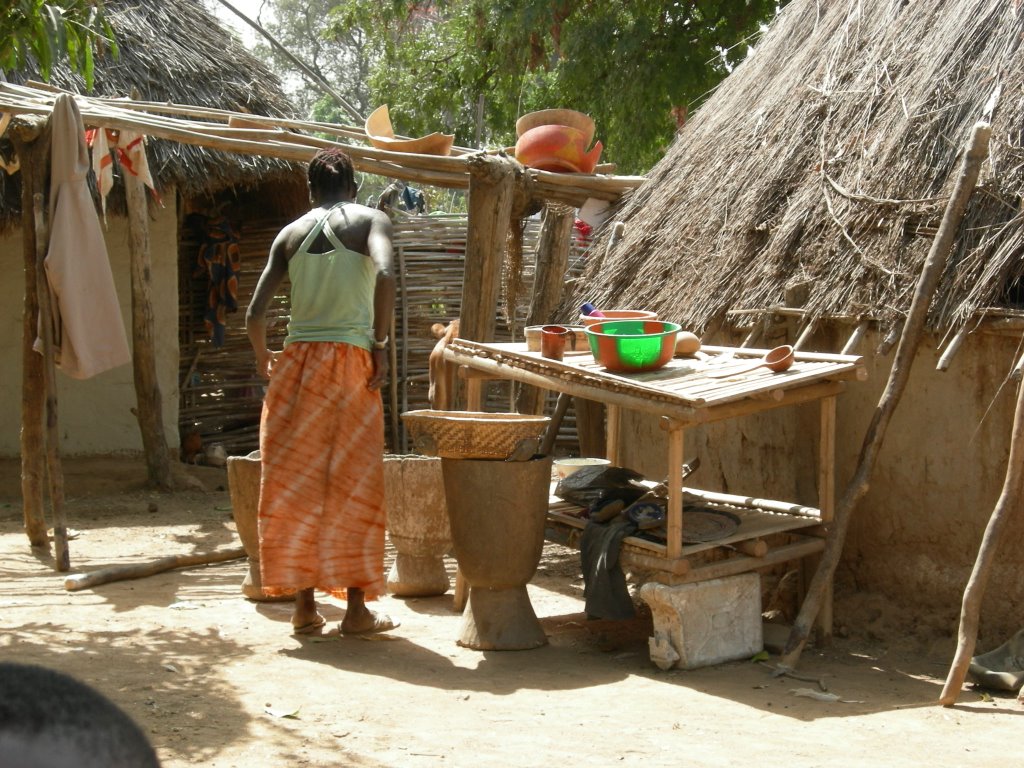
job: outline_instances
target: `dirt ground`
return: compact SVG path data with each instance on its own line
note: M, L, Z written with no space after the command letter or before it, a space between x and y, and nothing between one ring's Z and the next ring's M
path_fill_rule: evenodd
M837 597L836 614L842 633L829 648L805 650L797 673L810 681L774 675L762 662L740 661L692 671L659 671L647 658L648 616L625 622L587 622L577 553L549 544L528 593L551 643L540 650L484 653L456 646L460 617L452 611L452 596L412 599L385 598L374 606L403 621L396 633L368 638L292 638L287 604L248 603L238 591L247 563L239 560L67 593L50 560L32 555L22 528L18 463L0 461L0 659L44 664L84 679L124 707L147 731L166 768L189 766L540 766L544 765L637 766L961 766L1019 764L1023 707L1012 697L966 687L956 708L935 705L955 647L954 637L916 637L897 622L887 624L885 606L864 596ZM145 490L141 462L124 459L65 460L72 573L238 544L223 469L178 466L185 490L165 495ZM320 609L332 623L341 621L345 603L324 598ZM826 702L795 693L818 688L817 679L842 700Z

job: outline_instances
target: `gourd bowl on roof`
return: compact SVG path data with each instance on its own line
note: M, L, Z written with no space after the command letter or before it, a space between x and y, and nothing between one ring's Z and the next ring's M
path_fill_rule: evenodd
M574 110L564 109L547 109L529 113L520 117L516 123L516 136L520 137L529 130L543 125L560 125L574 128L582 133L584 144L588 145L592 142L595 131L594 121L588 115Z
M570 126L560 125L541 125L527 131L520 136L515 147L515 158L526 167L555 172L593 173L603 149L601 142L596 142L588 152L584 132Z
M400 139L395 137L387 104L380 106L367 117L364 127L369 142L376 148L389 151L446 156L450 153L455 136L436 132L416 139Z

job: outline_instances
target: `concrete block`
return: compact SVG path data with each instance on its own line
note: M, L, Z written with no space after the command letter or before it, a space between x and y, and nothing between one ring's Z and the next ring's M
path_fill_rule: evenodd
M662 669L680 668L691 669L750 657L763 649L760 577L754 572L696 583L672 586L655 583L643 584L638 596L648 604L652 612L654 633L649 642L651 660Z

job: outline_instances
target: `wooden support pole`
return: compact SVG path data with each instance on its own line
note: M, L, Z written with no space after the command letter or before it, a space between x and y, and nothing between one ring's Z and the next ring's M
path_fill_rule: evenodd
M391 350L392 368L391 380L393 389L392 408L403 413L408 410L409 373L409 350L411 341L409 337L409 318L410 304L407 286L407 265L404 245L397 248L398 283L398 308L401 313L401 333L399 338L396 329L392 336ZM408 450L408 435L396 414L395 418L398 422L401 444L396 443L394 447L395 452L405 454ZM396 350L400 342L402 349L400 362ZM400 405L397 389L400 381L401 388ZM448 395L455 401L456 391ZM395 326L396 321L394 315L391 323Z
M581 397L574 397L574 406L580 455L586 457L605 457L606 451L605 416L605 409L603 404L597 401L585 399Z
M392 341L389 347L389 365L390 371L388 392L389 392L390 429L389 429L391 449L393 453L405 453L400 443L400 419L398 385L400 374L398 363L397 347L399 343L396 333L397 323L396 316L392 314L389 332L389 337ZM407 348L403 335L403 355Z
M796 341L793 345L795 350L800 350L803 346L813 335L817 328L818 322L812 319L805 325Z
M527 318L527 326L547 323L561 296L564 279L568 266L568 258L573 225L575 220L574 209L558 204L550 204L545 207L538 238L533 294ZM543 399L541 390L531 385L522 385L519 389L515 411L525 414L537 414L543 410Z
M668 465L667 533L667 558L674 561L682 556L683 536L683 482L684 428L677 427L670 430L668 441Z
M965 680L975 648L982 600L996 553L1004 531L1014 512L1019 510L1024 494L1024 385L1019 386L1008 461L1003 488L987 524L972 572L963 595L956 652L939 700L942 706L948 707L954 705Z
M145 184L136 176L126 170L123 174L127 208L131 265L133 373L136 396L135 414L140 427L149 485L164 491L170 491L172 487L169 453L163 423L162 395L156 371L155 326L152 298L152 263L150 246L148 209Z
M70 570L70 561L64 500L63 474L60 457L60 441L55 356L53 345L54 336L52 298L46 276L45 265L49 235L44 215L45 197L40 191L33 195L33 211L36 247L36 274L40 319L40 336L42 340L44 393L45 400L44 419L44 442L53 526L54 553L56 570L63 572Z
M836 410L837 396L823 398L820 402L819 407L818 486L818 506L822 522L828 524L834 519L835 501L835 444ZM830 580L822 598L815 625L817 635L823 643L830 642L833 632L833 586ZM805 561L804 572L808 574L820 566L820 558L815 555Z
M858 323L840 353L846 355L852 355L866 333L870 325L869 321L865 320Z
M956 333L942 354L936 366L936 370L940 371L944 371L948 370L953 358L958 352L969 332L965 326Z
M459 337L477 341L492 341L494 336L500 293L501 278L515 190L515 163L507 158L476 154L467 161L470 174L467 237L460 314ZM484 382L477 382L477 397L481 403L487 402ZM458 399L453 399L453 408Z
M835 571L838 565L853 509L868 490L870 478L889 423L909 379L912 365L924 330L927 313L964 215L968 201L976 185L982 162L987 158L991 127L986 123L979 122L974 126L964 154L960 172L953 188L937 233L924 263L900 337L888 381L866 432L856 469L836 509L834 519L819 566L816 571L784 649L782 663L792 668L796 665L824 600L829 593Z
M534 289L527 320L527 324L540 324L548 322L551 314L561 299L563 283L568 266L568 259L575 215L574 209L561 204L550 204L545 207L542 221L538 235Z
M500 280L514 192L514 164L506 158L478 155L468 159L470 173L468 226L459 334L461 338L485 342L493 340L499 297Z
M33 350L33 346L38 335L39 319L37 272L37 248L34 215L34 196L44 189L44 173L49 164L49 138L26 140L17 132L12 131L11 136L20 162L22 186L22 228L25 289L23 315L21 421L20 445L21 449L21 483L24 524L31 548L49 552L50 548L44 511L45 437L43 427L43 413L45 405L43 357Z

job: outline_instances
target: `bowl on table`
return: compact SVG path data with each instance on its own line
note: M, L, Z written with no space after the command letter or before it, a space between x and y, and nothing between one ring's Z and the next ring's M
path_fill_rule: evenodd
M613 320L593 324L585 328L592 353L596 362L611 372L632 373L656 370L662 367L672 359L675 353L676 339L681 328L680 324L654 320Z
M612 320L657 320L657 313L652 311L621 309L619 310L602 310L603 316L579 315L580 324L586 327L601 322Z
M568 457L554 460L554 469L559 480L564 479L582 468L592 466L605 466L610 465L610 461L604 458L588 457Z

